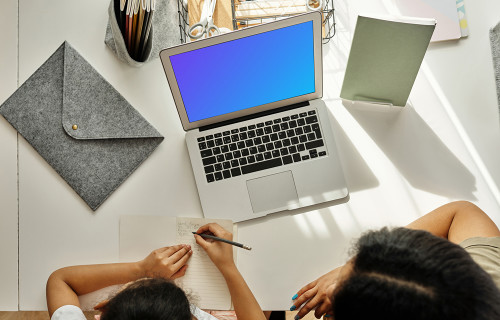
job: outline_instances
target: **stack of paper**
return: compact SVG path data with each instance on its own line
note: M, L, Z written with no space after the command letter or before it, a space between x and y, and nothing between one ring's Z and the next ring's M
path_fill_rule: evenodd
M283 0L279 1L275 0L259 0L257 1L245 1L236 6L235 15L236 18L256 18L271 17L296 14L303 13L307 12L306 4L304 0Z
M467 37L469 34L468 26L465 9L464 0L456 0L459 22L461 30L462 37Z
M396 7L401 15L408 16L426 18L434 18L437 22L436 29L432 37L431 42L458 39L468 35L467 20L466 22L464 0L395 0Z

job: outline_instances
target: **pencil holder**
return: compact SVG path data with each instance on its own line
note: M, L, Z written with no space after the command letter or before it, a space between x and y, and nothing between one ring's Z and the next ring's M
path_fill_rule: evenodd
M132 57L138 55L131 55L126 45L125 39L119 25L118 20L121 14L120 9L115 0L111 0L108 10L109 17L104 42L120 60L132 66L139 67L151 60L159 57L159 53L162 49L182 43L179 31L179 19L178 15L179 11L177 1L165 0L157 0L156 5L152 19L150 31L144 45L137 50L142 50L140 56L137 60Z

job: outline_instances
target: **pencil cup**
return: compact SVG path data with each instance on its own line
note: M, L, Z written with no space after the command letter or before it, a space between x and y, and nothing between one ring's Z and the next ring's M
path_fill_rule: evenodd
M130 36L124 38L124 13L120 11L119 0L111 0L108 10L109 17L104 41L118 59L132 66L139 67L151 60L159 57L159 52L163 49L181 43L180 31L179 29L177 1L169 0L156 0L155 10L151 12L151 20L149 32L142 31L142 38L140 37L141 32L137 32L138 36L137 41L135 46L126 46L126 41L130 41ZM146 27L147 17L143 17L144 21L143 26ZM140 0L136 2L140 4L144 1ZM127 0L134 2L134 0Z

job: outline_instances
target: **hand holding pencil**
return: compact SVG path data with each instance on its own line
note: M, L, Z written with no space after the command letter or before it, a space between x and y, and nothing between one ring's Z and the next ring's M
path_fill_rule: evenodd
M212 261L222 273L224 269L235 267L233 256L233 246L221 241L215 241L212 239L206 239L197 234L207 233L212 234L216 237L226 240L231 241L233 237L232 233L226 230L216 223L211 223L200 227L194 235L197 243L205 250Z
M194 236L198 244L205 250L212 261L223 275L230 293L236 315L241 320L264 320L266 319L257 301L236 266L233 259L233 246L220 240L210 239L206 239L198 234L209 234L224 240L232 241L233 235L216 223L210 223L199 228Z
M238 247L248 250L251 250L252 248L243 244L233 241L217 237L217 236L212 235L204 233L200 233L192 232L193 234L198 235L206 239L211 239L216 241L220 241Z

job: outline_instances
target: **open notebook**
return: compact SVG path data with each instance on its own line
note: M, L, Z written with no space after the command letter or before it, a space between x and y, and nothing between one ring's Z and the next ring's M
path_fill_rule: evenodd
M212 222L216 222L227 230L232 230L234 240L237 236L236 227L230 220L155 216L120 216L120 261L124 262L137 261L143 259L152 251L158 248L182 243L191 245L193 254L188 262L189 266L184 277L177 279L176 284L183 288L185 292L193 298L192 302L202 309L223 310L232 310L231 298L225 280L203 249L196 243L192 232L197 230L200 226ZM233 250L233 256L235 260L237 251Z

